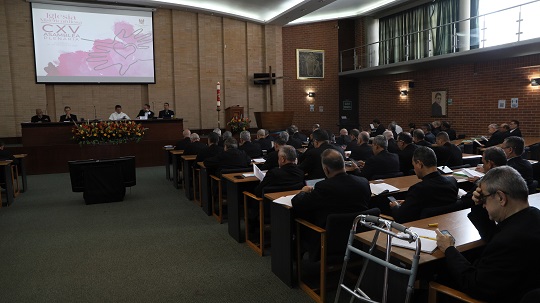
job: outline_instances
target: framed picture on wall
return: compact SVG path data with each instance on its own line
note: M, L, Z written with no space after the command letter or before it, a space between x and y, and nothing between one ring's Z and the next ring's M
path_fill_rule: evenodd
M439 90L437 91L433 91L431 97L432 101L431 106L431 116L434 117L446 117L447 115L447 92L445 91Z
M297 69L297 79L323 78L324 78L324 50L296 49Z

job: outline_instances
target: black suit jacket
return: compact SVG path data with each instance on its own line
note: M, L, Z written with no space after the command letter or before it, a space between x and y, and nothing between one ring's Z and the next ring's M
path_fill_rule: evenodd
M374 132L371 133L371 136L374 137L378 135L382 135L386 129L382 124L379 124L377 128L376 128Z
M519 156L507 160L507 165L517 170L526 182L528 186L532 185L533 180L533 171L532 164L527 160Z
M456 178L443 176L437 171L427 175L422 178L422 181L410 187L408 191L404 202L398 208L397 206L392 208L392 215L395 221L402 223L420 219L420 216L423 209L448 205L456 203L457 199L458 187Z
M272 140L266 138L262 138L254 141L253 143L259 145L260 149L263 150L267 150L268 152L272 150L273 150L272 144Z
M170 110L161 110L160 112L159 110L159 115L158 117L160 118L169 119L173 117L174 115L174 111Z
M73 114L70 114L70 118L67 118L66 115L61 115L60 118L59 122L72 121L76 121L74 122L78 121L77 118L77 116Z
M457 139L457 135L455 130L450 128L445 130L444 130L448 135L450 140L455 140Z
M493 133L484 145L486 147L496 146L497 145L502 144L505 138L505 134L497 130Z
M400 164L400 171L404 173L406 175L412 170L413 170L412 160L414 152L418 147L417 145L413 144L408 144L405 148L398 153L399 160Z
M292 137L301 141L301 142L305 142L309 140L308 139L307 136L302 133L298 132L297 132L295 133L294 133Z
M522 134L519 128L517 128L512 131L510 131L508 136L515 136L522 137Z
M458 284L460 289L478 299L488 302L518 303L525 293L539 287L540 283L540 262L538 262L538 252L540 248L540 211L533 207L529 207L514 214L498 224L490 220L487 211L479 205L472 207L468 217L478 230L481 237L486 243L481 255L477 261L471 263L454 247L449 247L445 252L448 271Z
M399 153L400 150L395 139L389 139L388 142L388 148L387 148L390 153L395 153L395 154Z
M199 141L188 143L184 151L183 155L196 155L201 151L207 148L207 145Z
M260 145L247 141L238 147L239 149L244 151L249 157L253 158L257 158L262 156L262 150Z
M298 149L302 148L302 141L293 137L289 137L289 139L286 144L292 146L296 149Z
M195 161L195 165L198 162L202 162L208 158L213 157L218 155L218 154L223 152L223 148L215 144L211 144L213 145L208 146L204 149L200 151L199 152Z
M271 169L279 167L278 158L278 151L275 151L273 148L272 151L268 153L266 159L265 163L261 166L261 170L271 170Z
M434 150L437 157L437 166L447 166L451 167L458 166L463 164L462 154L461 149L454 144L448 142L441 146L433 147L433 151Z
M433 144L436 142L436 138L434 134L430 132L426 134L425 133L425 137L424 139L430 143Z
M144 110L140 110L137 116L137 117L144 116L145 116L145 112L146 113ZM150 111L149 110L148 119L150 119L154 117L154 112Z
M351 140L350 136L346 135L344 136L342 136L336 137L336 144L340 146L347 145L351 142Z
M269 187L273 187L284 186L282 187L291 186L300 183L304 181L304 172L298 168L296 164L291 163L285 165L268 170L264 178L259 185L255 188L254 192L258 197L262 197L262 193L264 188Z
M305 219L321 227L325 227L327 215L338 213L360 212L368 209L368 203L371 196L371 192L368 181L364 178L347 174L348 173L341 173L331 178L320 181L314 187L313 191L309 193L301 192L292 199L293 211L296 217Z
M185 149L189 143L190 145L191 141L189 137L178 141L175 147L175 150L185 150Z
M321 155L323 151L329 148L335 149L339 151L343 156L343 150L340 148L335 146L328 143L323 143L317 148L313 148L308 150L303 154L299 156L299 168L303 170L307 175L306 179L314 179L325 178L326 176L323 170L321 162Z
M365 164L360 173L354 172L357 174L371 181L375 175L385 175L400 172L400 167L399 158L397 154L390 153L386 150L383 150L365 161Z
M205 167L212 173L218 174L223 169L248 168L251 164L251 160L245 152L238 149L229 149L213 157L207 158L204 162Z
M374 155L373 153L372 146L366 143L363 144L354 146L351 147L351 153L350 158L359 161L361 160L364 161L368 159Z
M47 115L42 115L42 117L40 118L36 115L32 117L31 120L32 123L43 122L51 122L51 120L49 116Z
M357 146L358 146L358 140L354 139L355 140L350 140L352 141L348 143L346 149L344 150L351 151L352 151L353 148Z
M422 140L415 143L418 147L419 146L431 147L432 144L429 142L425 140Z

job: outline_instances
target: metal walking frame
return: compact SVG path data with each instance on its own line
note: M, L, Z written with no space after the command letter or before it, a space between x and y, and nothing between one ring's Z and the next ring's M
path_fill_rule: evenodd
M388 279L389 269L398 273L409 276L406 292L406 298L405 303L409 302L412 295L419 262L421 247L420 239L417 234L411 231L406 227L396 222L369 215L359 215L354 220L350 233L341 274L335 299L335 303L338 303L342 288L352 295L350 303L356 298L363 302L377 303L373 300L364 292L360 289L360 285L365 274L368 264L372 261L384 267L384 278L382 298L381 303L387 303ZM416 247L412 262L411 269L406 269L390 263L391 245L392 238L396 238L416 243ZM343 284L344 277L347 270L347 265L351 257L352 252L364 258L364 261L360 275L353 290ZM367 228L376 230L373 240L367 253L353 246L353 242L355 237L356 229L358 223ZM373 255L377 242L378 237L381 232L387 235L387 242L385 259L379 258ZM392 229L396 229L399 233L393 232Z

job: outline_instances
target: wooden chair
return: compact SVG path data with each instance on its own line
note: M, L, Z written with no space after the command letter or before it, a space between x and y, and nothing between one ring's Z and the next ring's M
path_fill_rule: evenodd
M265 209L264 199L257 196L249 192L244 191L244 207L245 229L246 242L248 246L261 256L265 255L264 254L265 244L265 232L269 225L265 224L265 217L268 212ZM258 224L259 232L259 242L255 241L249 236L252 228L253 228L249 222L249 210L248 203L251 203L255 201L258 205L259 215L259 226ZM304 182L291 185L287 186L271 186L263 189L263 196L267 193L278 192L282 191L299 190L304 186Z
M484 301L477 300L464 293L446 286L432 281L429 285L428 303L437 303L437 297L438 293L442 293L446 295L459 300L463 302L472 303L483 303Z
M193 183L192 181L193 187L193 193L194 203L198 205L199 206L201 206L201 197L202 193L201 188L201 183L200 168L196 167L192 167L192 173Z
M20 188L21 190L19 171L18 167L16 164L11 164L12 181L14 191L13 193L14 197L17 197L20 193Z
M210 176L210 180L212 208L212 214L220 224L223 223L224 215L224 209L226 196L224 196L223 187L223 183L221 179L221 175L231 173L243 172L252 171L252 168L238 168L236 169L224 169L220 171L219 176L212 174Z
M354 219L361 214L366 214L376 216L380 215L380 211L377 207L363 212L339 214L333 214L328 216L325 228L321 228L303 219L296 219L297 230L296 231L297 257L297 266L298 282L301 289L317 302L322 303L326 302L326 283L327 273L334 271L340 271L342 265L344 253L344 249L347 245L350 230ZM318 286L313 288L306 283L302 277L303 263L301 241L302 241L301 232L301 227L306 227L311 231L319 234L320 238L320 244L319 251L315 252L309 252L311 261L318 258L320 276Z

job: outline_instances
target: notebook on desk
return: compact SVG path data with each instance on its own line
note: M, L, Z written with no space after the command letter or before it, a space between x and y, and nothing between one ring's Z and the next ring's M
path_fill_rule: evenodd
M436 239L436 233L434 230L430 230L421 228L413 227L408 228L415 233L420 237L421 247L421 252L432 254L437 248ZM416 249L416 242L409 242L401 239L393 238L392 241L392 246L401 247L414 250Z
M385 183L370 183L370 186L372 194L376 195L385 194L383 193L398 192L399 190L399 188L397 188L389 184Z

